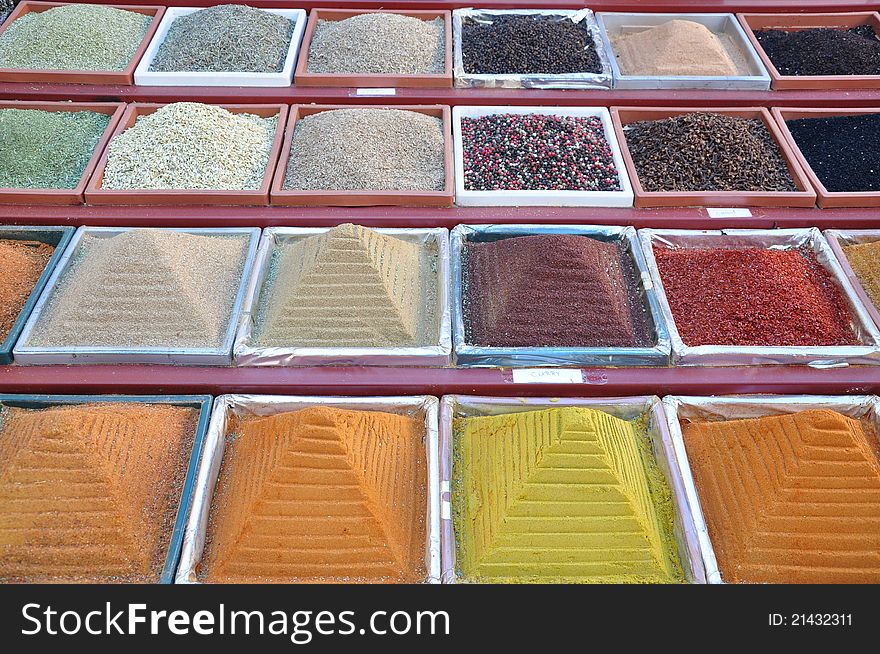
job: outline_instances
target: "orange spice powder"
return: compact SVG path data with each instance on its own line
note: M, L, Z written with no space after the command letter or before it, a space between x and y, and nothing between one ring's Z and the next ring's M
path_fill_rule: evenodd
M176 516L200 413L195 408L131 403L110 403L90 405L61 406L40 410L4 407L0 416L0 581L37 583L54 582L157 582L161 574Z
M695 422L683 425L684 441L722 579L727 582L756 583L880 583L880 445L870 424L827 410L810 410L787 415L719 422Z
M341 582L419 582L426 576L425 553L427 466L423 422L401 415L318 406L265 417L234 418L228 431L226 450L212 502L205 553L200 577L205 581L230 583Z
M5 340L22 310L35 285L45 269L54 251L51 245L34 241L0 240L0 342Z

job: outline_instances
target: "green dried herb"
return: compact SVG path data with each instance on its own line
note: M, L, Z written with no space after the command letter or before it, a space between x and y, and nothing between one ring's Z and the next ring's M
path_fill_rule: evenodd
M95 149L110 121L110 116L90 111L65 112L13 109L0 109L0 177L0 188L44 188L71 189L77 185Z
M243 5L229 4L203 9L174 20L150 67L150 71L175 72L244 72L263 73L280 72L283 68L295 23L282 16Z

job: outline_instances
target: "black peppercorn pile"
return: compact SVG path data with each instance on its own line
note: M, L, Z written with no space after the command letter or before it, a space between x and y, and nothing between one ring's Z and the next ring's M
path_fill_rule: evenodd
M463 118L461 127L463 148L464 174L464 187L468 190L549 190L616 191L620 189L618 174L613 161L612 149L605 137L602 121L596 117L569 117L535 114L498 114L475 118Z
M472 74L546 74L601 73L601 65L592 36L584 26L573 23L570 19L535 15L510 15L493 18L491 22L467 18L462 21L462 55L465 72Z
M794 31L776 30L763 30L755 32L757 39L780 74L790 76L821 75L880 75L880 42L870 24L848 29L811 29Z
M705 112L695 112L661 120L635 122L624 127L626 141L642 186L647 191L793 191L797 190L777 145L761 120L735 117Z
M861 115L793 120L785 122L798 147L821 182L830 192L853 192L880 191L880 114Z

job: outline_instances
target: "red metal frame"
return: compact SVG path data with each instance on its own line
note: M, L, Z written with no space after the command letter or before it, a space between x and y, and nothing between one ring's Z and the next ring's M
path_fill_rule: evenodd
M581 384L513 384L509 370L487 369L344 367L302 368L226 368L151 366L51 366L29 367L12 365L0 368L0 393L163 393L255 393L335 395L466 394L515 396L613 396L655 394L815 393L819 394L880 393L880 367L869 366L818 370L803 366L782 367L724 368L593 369L586 372L589 382Z
M0 205L0 224L23 225L201 227L333 226L346 222L354 222L371 227L453 227L458 224L512 224L537 223L623 225L642 227L694 229L800 227L855 229L880 228L880 212L875 208L750 208L752 218L710 218L706 208L661 208L651 209L582 207L456 207L442 208L420 207L271 207L95 206L76 206Z

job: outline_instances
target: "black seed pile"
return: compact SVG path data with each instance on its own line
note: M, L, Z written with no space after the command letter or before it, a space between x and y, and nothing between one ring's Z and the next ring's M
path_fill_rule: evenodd
M14 0L0 0L0 26L2 24L12 11L14 6Z
M534 15L506 15L492 18L491 22L466 18L462 22L462 55L465 72L472 74L549 74L602 73L601 65L592 36L582 23L574 24L569 18Z
M839 192L880 191L880 114L860 115L792 120L785 122L798 147L817 176L828 191Z
M735 117L707 112L696 112L659 120L635 122L624 127L626 141L642 186L647 191L797 191L778 146L761 120Z
M602 121L596 117L575 117L534 114L497 114L474 118L463 118L461 124L464 170L464 186L466 190L549 190L618 191L621 187L613 159L612 149L605 137Z
M880 41L870 24L848 29L812 29L789 31L776 29L755 31L756 37L769 58L781 75L792 76L821 75L880 75Z

